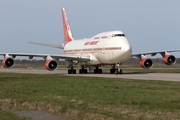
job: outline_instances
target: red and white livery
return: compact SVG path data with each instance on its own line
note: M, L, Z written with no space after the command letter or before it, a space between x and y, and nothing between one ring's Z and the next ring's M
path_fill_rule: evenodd
M48 54L41 54L19 53L0 53L0 55L4 55L4 59L2 63L4 67L9 68L14 66L14 62L13 58L17 56L28 56L30 60L34 57L41 57L45 59L46 60L45 65L46 69L52 71L52 70L56 70L58 66L57 61L57 60L61 59L65 59L68 63L68 74L76 74L76 71L75 66L79 64L82 68L78 70L80 74L85 74L88 72L87 67L89 67L89 71L90 71L94 69L94 73L102 73L102 69L99 68L103 65L111 65L110 73L118 73L122 74L122 70L120 68L121 63L122 63L126 61L131 57L136 57L140 59L140 66L145 69L152 68L153 64L153 61L145 56L149 54L153 56L157 54L161 54L163 58L165 64L170 65L174 64L176 62L176 58L172 55L168 53L171 52L176 52L180 51L180 50L155 51L142 53L132 54L132 48L125 35L122 31L117 31L119 30L113 31L103 32L96 35L90 38L82 39L78 40L74 40L65 10L63 7L62 10L63 25L64 33L64 39L62 43L62 45L56 45L41 43L30 42L28 43L35 44L50 47L62 49L64 50L64 55Z

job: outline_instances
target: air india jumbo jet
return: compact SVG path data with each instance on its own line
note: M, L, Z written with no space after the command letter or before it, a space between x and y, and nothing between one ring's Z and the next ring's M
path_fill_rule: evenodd
M74 39L71 32L70 26L68 22L67 16L64 8L62 8L63 27L64 29L64 40L62 44L63 45L56 45L41 43L30 42L31 44L35 44L50 47L62 49L64 50L64 55L54 54L41 54L19 53L0 53L0 55L3 55L4 57L2 64L5 68L10 68L14 66L14 58L17 56L28 56L30 60L31 59L35 57L41 57L45 59L45 65L46 69L51 71L56 70L58 66L57 61L60 59L65 59L68 63L68 74L76 74L76 71L75 66L79 64L81 67L81 69L79 69L79 74L85 74L88 72L87 67L91 68L91 70L94 69L94 73L102 73L102 69L99 68L103 65L111 65L110 73L118 73L122 74L122 71L119 66L124 62L128 60L131 57L135 57L139 58L140 62L140 66L145 69L152 68L153 64L153 61L145 56L149 54L153 56L157 54L161 54L162 57L165 64L170 65L175 64L176 60L174 56L169 53L172 52L176 52L180 51L180 50L159 51L140 53L136 54L132 54L132 48L125 35L122 31L113 31L103 32L96 35L90 38L86 39L74 40Z

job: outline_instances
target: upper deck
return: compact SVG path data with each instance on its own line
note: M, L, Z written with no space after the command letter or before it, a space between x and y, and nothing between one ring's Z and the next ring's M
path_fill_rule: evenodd
M92 37L92 39L96 40L101 39L105 39L117 37L125 37L125 34L121 31L109 31L111 32L106 32L100 33Z

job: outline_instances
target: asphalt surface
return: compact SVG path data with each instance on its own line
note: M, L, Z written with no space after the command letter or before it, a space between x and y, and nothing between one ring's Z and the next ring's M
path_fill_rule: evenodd
M62 117L61 116L52 114L47 112L41 111L18 111L14 113L20 116L27 117L25 118L30 118L34 120L69 120L69 119Z
M155 80L170 81L176 81L180 82L180 74L175 74L159 73L135 73L137 74L131 73L126 73L122 75L103 74L100 74L96 75L92 74L82 75L72 75L75 76L82 76L97 77L112 78L117 78L115 79L122 78L134 79L141 80Z
M84 76L95 77L112 78L126 78L130 79L147 80L155 80L172 81L176 81L180 82L180 74L176 73L178 74L172 73L148 73L132 72L127 72L122 75L108 74L110 73L95 74L91 73L85 74L67 74L67 70L60 70L52 71L44 70L22 69L18 69L14 68L8 69L2 68L1 70L0 68L0 72L5 72L18 73L22 73L39 74L56 74L72 76Z

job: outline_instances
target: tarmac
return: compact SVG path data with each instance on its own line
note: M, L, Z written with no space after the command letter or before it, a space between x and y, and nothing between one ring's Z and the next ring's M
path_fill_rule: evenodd
M154 80L171 81L176 81L180 82L180 74L178 73L149 73L133 72L126 72L121 75L112 74L105 72L101 74L95 74L91 72L87 74L78 74L80 73L74 74L67 74L67 70L60 70L50 71L43 69L45 70L28 69L24 69L10 68L12 69L1 68L0 71L1 72L19 73L23 73L36 74L55 74L71 76L79 76L94 77L111 78L116 78L116 79L120 78L124 78L140 80Z

